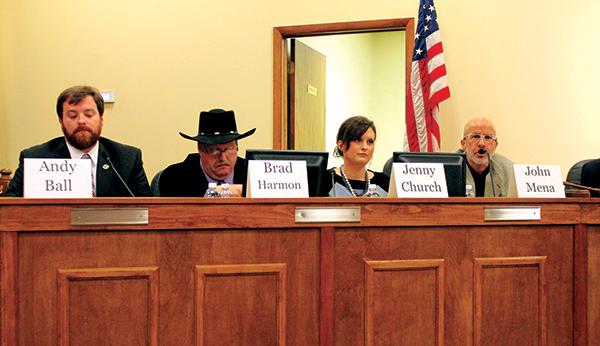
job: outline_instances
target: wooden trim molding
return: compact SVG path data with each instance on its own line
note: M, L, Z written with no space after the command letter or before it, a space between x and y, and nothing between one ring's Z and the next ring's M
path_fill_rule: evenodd
M94 281L119 280L144 279L148 281L148 330L147 334L148 345L158 345L159 284L158 267L131 267L129 268L93 268L71 269L59 269L57 275L57 309L58 345L63 346L68 346L70 343L70 319L69 312L71 307L69 291L71 283L77 281Z
M473 328L474 336L473 345L482 345L483 309L482 303L483 291L483 282L484 270L492 268L510 268L537 267L538 271L537 281L538 310L538 345L546 345L547 337L547 306L545 266L546 256L532 256L528 257L508 257L474 258L474 295L473 305L474 315ZM507 308L514 305L510 304Z
M444 317L445 295L445 282L444 259L412 259L408 260L365 260L365 344L370 346L375 344L374 337L375 337L373 309L376 297L374 290L374 283L376 272L395 271L425 271L434 270L436 278L435 291L433 295L436 297L435 307L436 309L436 345L444 345Z
M322 227L320 234L320 245L321 249L320 268L320 284L321 288L320 301L320 346L334 345L334 335L333 335L335 320L334 304L335 294L334 279L335 237L335 228L331 227Z
M588 225L579 224L574 227L574 256L573 267L574 281L573 312L574 322L573 328L575 345L587 345L587 335L588 325L587 321L588 309L587 310L588 301L587 297L588 291L587 273L588 269Z
M0 232L0 305L0 345L4 346L9 345L17 345L17 299L18 301L17 290L17 234L8 232Z
M204 336L205 332L204 328L205 294L206 282L208 277L246 275L275 275L277 282L277 320L278 340L277 345L284 346L286 342L286 302L287 298L286 279L287 265L284 263L269 263L265 264L234 264L212 265L197 265L195 277L195 315L196 345L200 346L204 344Z
M406 77L410 75L412 60L412 52L414 44L414 18L398 18L390 19L358 21L302 25L273 27L273 149L287 149L287 123L286 119L287 97L286 91L287 79L287 65L286 54L287 48L286 39L293 37L313 36L320 35L367 32L402 30L406 31L405 39L406 61ZM407 77L406 85L409 86Z

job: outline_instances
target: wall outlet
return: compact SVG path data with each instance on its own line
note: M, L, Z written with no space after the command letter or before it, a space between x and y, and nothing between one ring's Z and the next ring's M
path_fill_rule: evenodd
M105 103L115 103L116 100L114 91L101 91L101 94Z

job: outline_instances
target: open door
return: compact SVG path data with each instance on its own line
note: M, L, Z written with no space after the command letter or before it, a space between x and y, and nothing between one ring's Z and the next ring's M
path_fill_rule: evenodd
M288 129L290 129L288 148L299 150L325 150L326 102L326 75L326 57L317 51L293 38L291 42L291 60L288 65L288 90L289 120Z

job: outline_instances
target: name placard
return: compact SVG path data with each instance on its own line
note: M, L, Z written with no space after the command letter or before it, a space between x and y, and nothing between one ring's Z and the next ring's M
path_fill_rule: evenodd
M394 163L393 166L388 197L428 197L441 198L448 197L448 194L443 164L439 163Z
M304 198L309 197L307 175L306 161L285 161L263 160L249 160L248 164L247 187L246 196L253 198Z
M517 197L556 198L564 198L565 195L560 166L556 165L519 164L514 164L515 181L517 188Z
M80 159L42 159L26 158L24 161L24 197L29 198L92 198L91 172L91 161Z

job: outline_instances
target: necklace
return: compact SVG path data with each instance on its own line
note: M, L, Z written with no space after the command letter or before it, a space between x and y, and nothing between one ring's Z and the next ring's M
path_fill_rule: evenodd
M340 167L340 172L346 187L349 190L353 197L358 197L351 185L349 181L344 172L344 167L342 164ZM370 184L370 180L368 177L368 172L369 171L365 170L365 181L366 183L365 188L362 194L360 195L362 196L368 191L368 187Z

